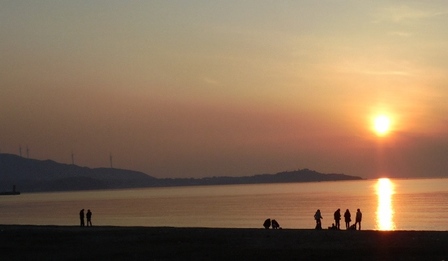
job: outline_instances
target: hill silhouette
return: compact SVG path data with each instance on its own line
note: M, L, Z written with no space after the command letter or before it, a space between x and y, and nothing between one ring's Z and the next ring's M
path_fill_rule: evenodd
M14 184L19 191L23 192L52 191L83 190L106 189L131 188L152 186L156 185L157 179L140 172L110 168L96 168L92 169L71 164L64 164L49 160L39 160L23 158L19 156L8 154L0 154L0 191L11 189Z
M165 178L161 179L150 176L144 173L130 170L111 168L95 168L81 167L76 165L59 163L51 160L43 160L29 159L10 154L0 154L0 192L11 190L14 184L20 192L66 191L87 190L110 189L173 186L206 185L243 184L277 183L300 182L328 181L349 180L357 180L361 179L360 177L344 175L345 174L324 174L311 170L307 169L269 174L239 177L218 177L196 178Z

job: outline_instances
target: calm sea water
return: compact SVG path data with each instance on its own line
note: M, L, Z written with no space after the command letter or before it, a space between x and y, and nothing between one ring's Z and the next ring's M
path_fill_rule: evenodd
M0 196L0 224L69 225L79 225L78 214L80 209L91 209L93 216L92 220L94 225L145 226L203 227L260 228L266 218L276 219L283 228L313 228L315 224L313 216L317 209L321 210L323 217L323 228L333 224L333 212L340 207L342 214L347 209L351 211L353 220L357 208L361 209L363 216L362 228L372 230L448 230L448 179L421 179L395 180L381 179L375 180L278 184L207 186L163 188L77 192L45 193L25 193L19 196Z

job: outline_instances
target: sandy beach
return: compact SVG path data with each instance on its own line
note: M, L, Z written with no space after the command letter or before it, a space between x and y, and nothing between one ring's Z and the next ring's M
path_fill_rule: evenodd
M448 260L448 231L363 231L305 230L289 229L275 230L253 229L187 228L159 227L91 227L57 226L34 226L0 225L0 245L2 260L168 260Z

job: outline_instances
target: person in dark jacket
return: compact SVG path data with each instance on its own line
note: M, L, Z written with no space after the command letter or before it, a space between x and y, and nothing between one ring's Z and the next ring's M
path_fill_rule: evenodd
M263 226L266 228L264 229L269 229L271 225L271 221L269 218L264 221Z
M350 209L346 209L345 214L344 212L344 216L346 227L346 229L349 229L350 227L351 218L351 214L349 210Z
M86 216L87 222L87 226L92 226L91 218L92 216L92 211L91 213L90 208L87 212Z
M84 209L82 209L79 213L80 222L80 226L83 227L85 226L84 217L85 219Z
M361 209L357 209L355 223L355 228L357 224L359 225L359 229L357 230L361 230L362 213L360 210Z
M335 226L337 230L338 229L339 231L340 227L340 223L341 217L340 209L337 209L334 213Z
M272 223L272 228L275 229L281 229L281 228L278 222L274 219L273 219L271 223Z
M320 209L318 209L315 214L314 216L315 222L316 220L316 225L315 229L322 229L321 219L323 219L323 218L321 214Z

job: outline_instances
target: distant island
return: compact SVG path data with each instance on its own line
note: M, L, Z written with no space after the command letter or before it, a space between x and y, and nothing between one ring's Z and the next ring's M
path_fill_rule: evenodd
M156 178L141 172L136 171L112 168L94 168L82 167L72 164L64 164L49 160L42 160L30 159L11 154L0 154L0 192L10 190L13 186L17 186L17 190L22 192L40 192L63 191L93 190L155 187L178 186L211 185L250 184L283 183L328 181L361 180L361 177L338 174L324 174L308 169L281 172L276 174L262 174L250 176L236 177L229 177L225 176L217 177L195 178Z

